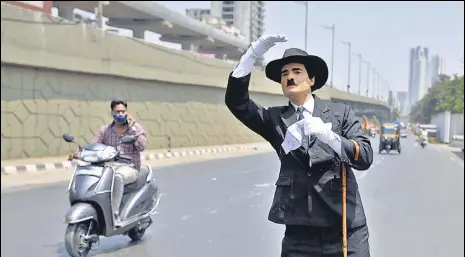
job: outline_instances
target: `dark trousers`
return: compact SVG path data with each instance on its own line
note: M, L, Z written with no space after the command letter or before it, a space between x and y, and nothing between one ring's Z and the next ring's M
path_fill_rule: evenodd
M342 229L334 228L328 228L304 226L287 225L284 238L282 242L282 246L281 257L342 257ZM349 228L347 234L348 240L348 257L370 257L369 244L368 240L369 236L368 227L364 225L356 228Z

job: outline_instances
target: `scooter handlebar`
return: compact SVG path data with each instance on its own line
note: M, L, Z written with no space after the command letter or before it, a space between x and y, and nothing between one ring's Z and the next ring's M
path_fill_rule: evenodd
M128 156L123 155L119 155L118 157L119 159L128 160L132 160L132 158Z

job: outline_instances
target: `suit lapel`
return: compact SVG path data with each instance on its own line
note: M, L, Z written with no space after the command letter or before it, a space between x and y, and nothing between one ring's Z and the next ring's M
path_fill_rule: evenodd
M321 99L314 95L313 94L314 102L314 110L312 116L321 118L323 122L326 122L329 118L329 110L328 101L321 100Z
M287 129L287 128L296 122L297 122L297 114L295 109L293 105L289 102L289 105L283 109L283 110L281 113L281 119L283 122L285 126L286 131Z

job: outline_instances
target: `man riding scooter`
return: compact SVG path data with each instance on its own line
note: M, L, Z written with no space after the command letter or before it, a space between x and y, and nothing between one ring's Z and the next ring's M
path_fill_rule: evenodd
M113 193L112 209L115 210L115 222L117 227L121 222L119 211L124 192L124 186L133 183L137 180L141 162L140 154L145 148L147 144L146 134L142 126L134 121L127 111L127 102L120 100L113 100L110 104L111 109L114 120L113 122L102 127L98 134L93 138L92 143L99 143L119 149L122 154L131 157L131 160L122 159L118 159L118 163L113 163L116 167L116 172ZM123 144L119 145L119 139L124 135L131 135L135 137L135 142L132 144ZM76 159L78 154L74 152L69 155L69 160Z
M421 130L418 137L418 141L423 148L427 145L428 141L427 132L425 129L421 129Z

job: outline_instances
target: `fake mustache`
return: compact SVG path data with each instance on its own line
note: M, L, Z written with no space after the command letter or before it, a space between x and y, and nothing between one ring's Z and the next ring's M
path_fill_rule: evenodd
M289 81L288 79L287 86L293 86L297 85L294 80L295 79L290 79Z

